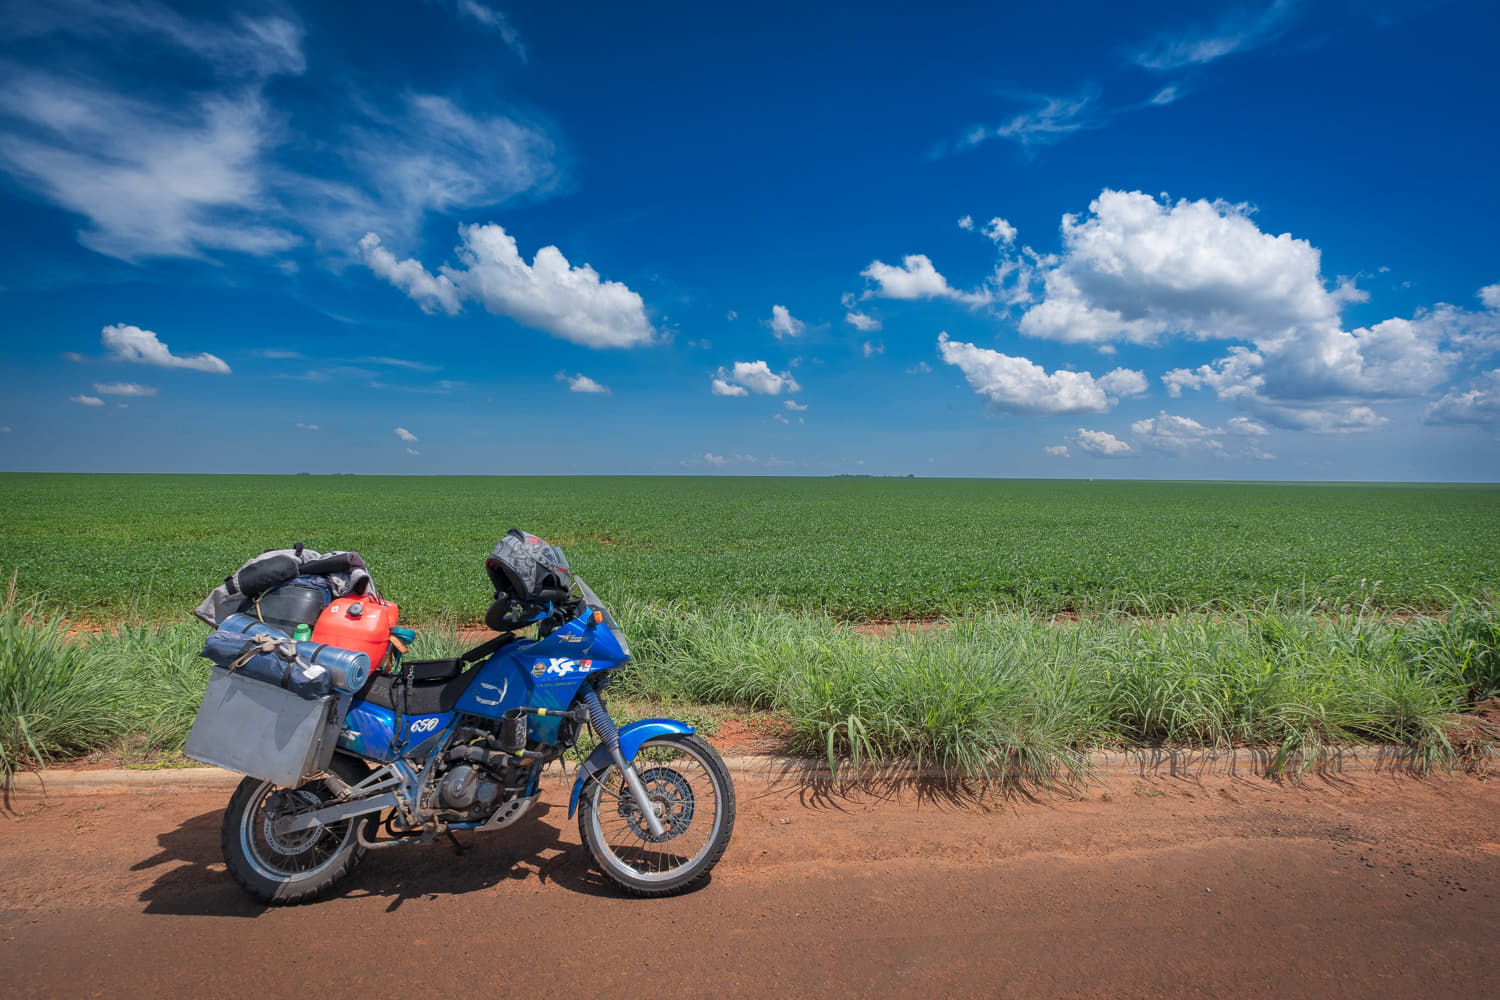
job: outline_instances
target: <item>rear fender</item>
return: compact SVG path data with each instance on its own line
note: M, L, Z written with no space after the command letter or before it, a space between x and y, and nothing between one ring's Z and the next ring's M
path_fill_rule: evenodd
M620 728L619 736L622 755L628 761L633 761L645 740L672 734L691 735L696 729L689 724L676 720L659 718L636 721ZM601 743L583 764L571 794L568 815L569 819L573 816L586 783L612 765L613 761L607 746Z

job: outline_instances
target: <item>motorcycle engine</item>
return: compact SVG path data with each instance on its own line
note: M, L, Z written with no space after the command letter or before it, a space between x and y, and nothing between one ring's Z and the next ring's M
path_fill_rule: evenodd
M459 763L448 770L439 783L437 788L438 798L442 808L464 814L468 817L477 818L493 813L503 788L502 783L485 769L466 763Z

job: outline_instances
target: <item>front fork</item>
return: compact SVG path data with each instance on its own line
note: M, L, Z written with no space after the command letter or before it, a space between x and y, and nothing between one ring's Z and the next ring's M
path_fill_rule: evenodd
M590 720L602 744L615 764L621 771L624 781L646 822L653 837L661 838L666 831L631 761L626 759L622 749L619 731L598 694L592 687L587 687L582 696L589 713Z

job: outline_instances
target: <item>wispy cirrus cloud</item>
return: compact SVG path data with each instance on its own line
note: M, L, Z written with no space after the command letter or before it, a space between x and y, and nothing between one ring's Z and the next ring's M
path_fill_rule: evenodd
M302 24L289 14L188 17L159 4L60 0L8 10L0 39L19 43L0 85L0 169L17 183L84 220L77 237L88 248L131 262L155 258L206 258L222 251L272 257L309 244L332 256L351 255L361 234L377 230L401 244L415 239L428 215L547 195L560 180L559 155L549 127L511 112L472 113L445 95L410 91L393 100L357 91L342 83L323 88L325 99L345 126L333 137L277 106L268 85L276 78L306 73ZM467 2L459 12L496 28L508 23L497 10ZM161 88L162 65L180 70L195 86ZM327 151L315 170L306 166L309 147ZM67 51L67 61L48 57L55 51Z
M1288 29L1298 12L1301 0L1275 0L1270 5L1244 6L1228 11L1211 24L1161 32L1130 54L1131 62L1151 71L1167 72L1205 65L1232 54L1252 50L1274 41Z

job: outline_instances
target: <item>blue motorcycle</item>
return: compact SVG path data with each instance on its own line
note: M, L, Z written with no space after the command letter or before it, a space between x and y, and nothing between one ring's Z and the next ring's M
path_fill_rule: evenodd
M441 833L499 830L520 820L536 801L542 769L591 735L596 744L582 764L571 791L569 817L577 813L580 836L602 873L629 893L651 897L679 893L703 881L723 854L732 834L736 811L734 787L719 754L688 725L672 719L648 719L617 727L600 696L631 656L626 638L599 596L570 571L561 550L523 532L511 531L486 563L497 594L485 622L500 635L454 660L406 662L396 673L378 674L330 713L325 725L334 749L292 788L248 769L227 807L221 842L229 872L246 892L267 904L292 904L315 900L351 871L371 850L431 842ZM516 636L523 629L535 628L534 639Z

